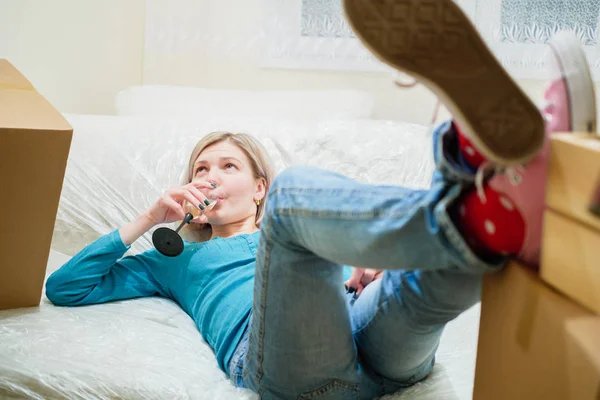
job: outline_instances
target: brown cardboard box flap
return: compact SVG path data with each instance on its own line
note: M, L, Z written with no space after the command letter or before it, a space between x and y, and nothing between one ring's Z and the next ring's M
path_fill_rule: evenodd
M552 211L545 211L545 228L543 234L543 242L540 272L542 279L575 301L594 312L600 313L600 232L590 228L586 225L579 223L574 220Z
M568 360L570 376L569 381L578 383L578 389L588 391L576 393L582 398L587 398L600 399L600 317L590 317L566 322L566 328L570 338L568 345Z
M600 371L600 316L596 316L592 317L579 319L567 322L566 326L569 333L574 340L575 343L584 350L584 352L590 356L590 360L597 370Z
M72 128L62 115L43 97L39 95L29 81L11 64L6 60L0 58L0 128L50 130L54 131L63 130L69 133L72 132Z
M34 90L33 86L26 77L21 74L8 60L4 59L0 59L0 89L5 89Z
M482 304L474 389L474 400L528 400L532 399L557 400L597 400L593 397L581 397L580 394L595 392L596 388L590 388L591 379L581 380L577 378L585 370L589 370L589 363L568 350L569 336L565 325L572 321L577 321L590 317L591 313L549 287L535 274L513 262L502 271L485 277L482 288ZM569 365L578 365L581 370L572 372Z
M600 140L595 136L580 134L554 134L551 139L551 151L548 176L548 181L546 201L548 207L553 210L587 225L593 229L600 231L600 218L589 211L589 207L600 179Z
M0 177L3 187L3 194L0 198L0 216L2 223L0 230L0 309L31 306L39 304L52 235L72 136L72 128L60 113L36 91L26 78L6 60L0 60Z

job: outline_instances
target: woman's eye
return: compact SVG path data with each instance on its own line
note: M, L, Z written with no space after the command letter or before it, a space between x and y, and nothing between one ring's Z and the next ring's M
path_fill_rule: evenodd
M226 164L226 168L228 169L235 168L237 167L233 164L231 163L227 163L229 164Z
M196 170L196 174L200 173L205 171L207 169L204 167L200 167Z

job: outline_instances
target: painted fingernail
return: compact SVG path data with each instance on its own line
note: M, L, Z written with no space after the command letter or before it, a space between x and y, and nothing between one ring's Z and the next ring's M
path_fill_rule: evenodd
M214 188L215 188L218 186L214 183L209 184Z
M204 202L204 204L208 206L209 204L210 206L210 201L207 199L205 199Z
M206 209L205 208L203 204L199 204L199 208L202 210Z
M352 287L348 287L350 288L347 288L347 293L355 293L356 291L356 289Z

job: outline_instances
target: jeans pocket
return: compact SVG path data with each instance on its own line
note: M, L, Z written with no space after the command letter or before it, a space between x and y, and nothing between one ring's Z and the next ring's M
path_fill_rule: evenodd
M333 380L311 391L303 393L297 400L305 400L309 399L316 400L346 400L359 399L359 385L339 380Z

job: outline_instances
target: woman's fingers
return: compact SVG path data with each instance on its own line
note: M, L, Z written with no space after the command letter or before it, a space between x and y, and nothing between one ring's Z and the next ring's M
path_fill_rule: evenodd
M365 286L366 286L373 281L374 274L371 269L366 269L362 276L361 283Z
M365 287L365 285L360 284L355 295L355 298L358 298L361 294L363 291Z
M209 207L207 203L209 203L207 199L202 194L200 199L198 196L194 195L190 190L186 190L183 194L184 199L188 202L192 204L195 208L201 210L199 211L203 211Z
M366 286L372 282L377 279L377 276L379 272L378 270L369 268L364 271L361 282L364 286Z
M368 269L353 267L353 271L351 277L345 282L345 286L348 293L355 293L355 298L358 298L361 294L366 286L367 286L375 280L382 278L383 271L375 269Z
M361 284L362 277L364 273L365 269L353 267L353 270L351 276L345 283L346 287L347 287L347 291L352 292L357 290L359 285Z
M195 204L196 208L200 204L202 204L204 208L205 207L207 206L204 200L208 200L206 196L199 189L191 185L187 187L187 190L198 200Z
M209 189L211 190L216 188L217 186L216 184L205 181L193 181L189 184L185 186L193 187L199 189Z
M193 184L187 185L188 190L201 200L200 204L208 210L213 207L216 203L216 201L210 199L197 187L201 186L201 188L207 188L212 190L217 186L207 182L205 183L199 182L201 183L195 182L196 186Z
M351 277L345 282L345 286L347 293L355 293L355 297L358 297L362 291L364 287L362 283L361 284L362 279L365 269L361 268L353 267L353 271Z
M196 216L197 210L204 211L209 211L217 202L211 202L203 192L207 193L217 187L216 185L205 181L195 181L186 185L173 187L164 192L163 194L146 212L153 222L160 223L174 222L178 219L184 219L186 212L190 212ZM191 222L200 223L206 223L206 217L197 217Z
M176 215L182 219L186 218L185 217L185 213L183 208L182 205L169 196L164 196L162 200L163 203L168 209L173 211Z
M193 192L189 186L185 186L178 188L174 189L171 193L171 197L178 201L185 201L193 206L193 208L197 210L203 211L209 206L205 203L209 203L207 199L202 193L198 191L198 193Z
M180 187L171 189L164 197L179 205L179 209L182 210L182 213L178 212L176 214L178 217L185 218L185 212L191 212L194 216L197 213L202 211L205 206L203 200L196 197L189 189L190 188L183 186L185 187ZM168 208L173 209L173 203L169 203L172 205Z

